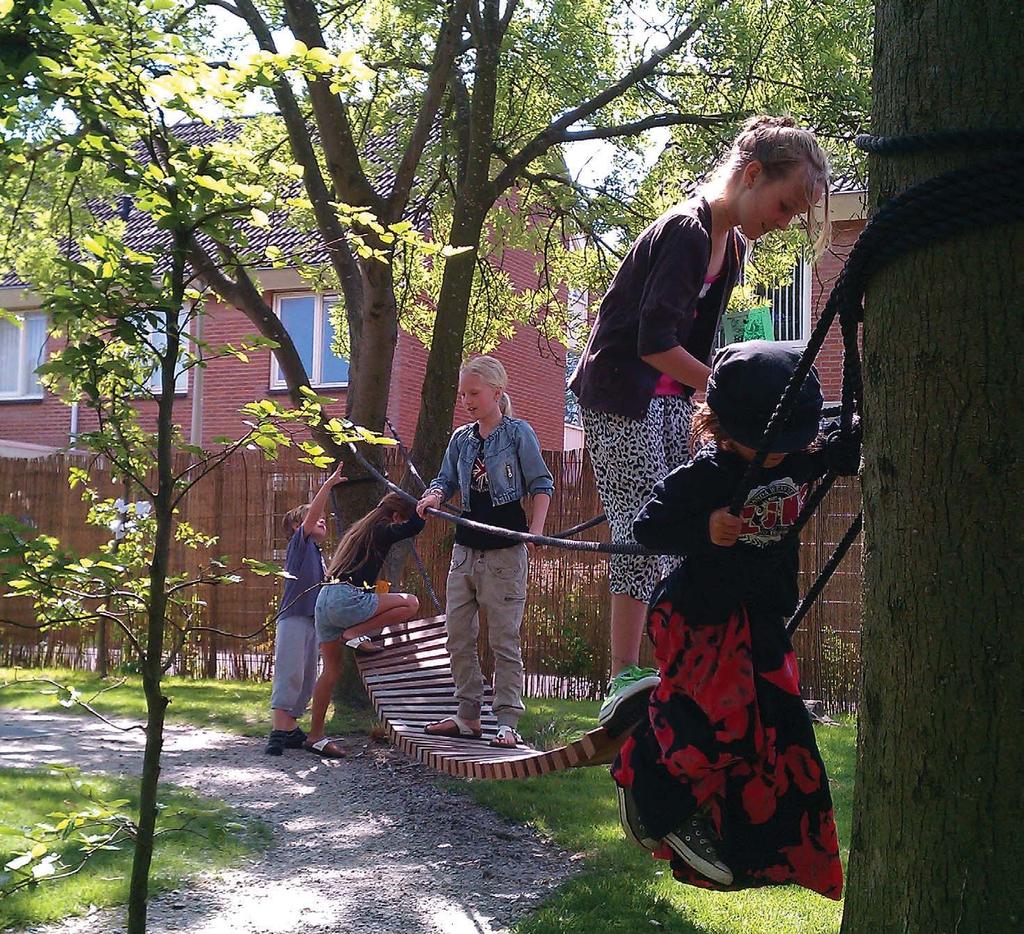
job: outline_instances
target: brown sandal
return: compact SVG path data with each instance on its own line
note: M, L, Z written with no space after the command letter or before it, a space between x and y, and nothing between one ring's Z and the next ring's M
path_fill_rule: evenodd
M307 741L302 745L304 749L316 755L326 758L342 758L347 756L347 750L341 745L328 737L324 737L314 742Z
M451 715L440 720L426 725L423 731L428 735L438 737L450 738L473 739L477 740L482 738L482 728L474 729L456 715Z

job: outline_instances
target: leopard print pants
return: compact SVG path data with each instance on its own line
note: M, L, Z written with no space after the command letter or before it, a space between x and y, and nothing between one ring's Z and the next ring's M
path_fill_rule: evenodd
M613 542L633 542L632 525L635 516L650 497L653 487L671 470L690 459L688 448L693 409L692 400L680 396L654 396L651 401L646 417L641 421L618 415L585 409L581 410L599 495L609 523ZM644 603L648 602L655 585L678 565L679 559L671 556L611 555L609 563L609 585L611 594L626 594Z

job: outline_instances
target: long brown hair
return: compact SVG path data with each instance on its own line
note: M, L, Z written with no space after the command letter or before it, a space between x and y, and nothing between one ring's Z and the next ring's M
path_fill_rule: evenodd
M415 506L398 493L387 493L370 512L349 527L341 539L327 568L327 576L331 578L342 576L353 571L366 560L372 547L372 536L375 528L391 524L396 513L404 520L411 518Z
M707 403L703 402L695 406L692 418L689 440L689 446L691 457L695 456L703 448L712 442L716 443L720 449L727 448L732 439L723 430L716 414ZM812 452L818 450L821 445L820 435L805 450Z
M721 427L717 416L707 403L703 402L695 406L693 414L689 439L689 446L692 457L701 449L711 442L717 442L720 446L723 441L729 440Z

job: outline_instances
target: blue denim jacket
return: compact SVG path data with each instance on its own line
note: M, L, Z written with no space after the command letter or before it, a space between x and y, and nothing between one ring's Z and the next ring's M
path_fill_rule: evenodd
M553 478L542 457L538 440L532 427L524 420L503 416L501 423L483 440L483 457L487 472L492 503L496 506L520 500L526 495L553 494L554 488ZM428 486L442 493L442 502L447 501L457 489L461 492L463 508L468 510L470 499L470 482L479 442L474 438L474 422L457 428L450 440L437 477Z

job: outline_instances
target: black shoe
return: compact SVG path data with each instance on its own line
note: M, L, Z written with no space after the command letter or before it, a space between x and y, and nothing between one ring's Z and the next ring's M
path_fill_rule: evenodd
M297 727L290 731L284 731L284 747L288 749L297 749L302 748L307 739L307 734L301 728Z
M627 838L633 843L651 853L658 847L658 842L650 837L640 820L632 790L616 785L617 791L620 823Z
M285 748L300 748L305 737L301 730L283 731L285 730L272 730L268 738L267 744L265 748L265 754L275 756L281 756ZM293 735L297 732L302 735L302 739L295 743Z
M710 826L710 822L701 814L694 814L680 831L665 836L664 841L685 863L705 877L722 885L731 885L734 880L732 871L721 861L716 848L717 841Z

